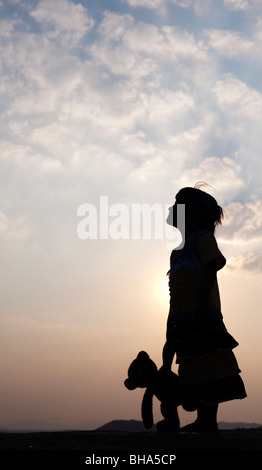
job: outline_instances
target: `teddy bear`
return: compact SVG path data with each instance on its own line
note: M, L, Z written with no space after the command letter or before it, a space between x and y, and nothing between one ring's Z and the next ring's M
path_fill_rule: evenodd
M155 396L160 402L161 414L165 419L156 423L156 428L158 432L174 432L178 431L180 423L177 408L181 403L181 396L178 375L171 371L163 367L158 370L156 365L145 351L140 351L135 359L130 365L128 369L128 377L124 382L125 387L130 390L138 388L146 388L142 401L141 411L143 424L146 429L150 429L153 425L153 397Z

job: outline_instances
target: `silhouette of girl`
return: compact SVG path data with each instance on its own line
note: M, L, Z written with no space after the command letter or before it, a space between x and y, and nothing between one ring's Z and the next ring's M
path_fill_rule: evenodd
M185 204L185 242L183 248L171 251L169 278L170 300L170 308L167 324L166 341L163 351L163 367L170 369L176 353L176 361L179 365L178 371L182 394L182 407L188 411L197 411L197 418L195 422L180 429L185 432L208 432L217 431L217 412L219 403L234 399L240 399L246 397L245 387L239 373L241 372L232 349L238 346L237 342L228 332L223 321L217 278L217 271L223 268L227 262L218 247L214 234L217 225L222 224L223 210L212 196L201 190L198 185L193 188L187 187L180 190L176 196L176 202L169 210L168 223L177 227L177 204Z

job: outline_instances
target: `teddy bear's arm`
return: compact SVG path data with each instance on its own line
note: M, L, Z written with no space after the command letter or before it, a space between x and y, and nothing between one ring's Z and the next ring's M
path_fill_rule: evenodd
M151 389L147 388L144 394L142 402L141 410L142 414L142 418L145 429L150 429L153 425L153 393Z

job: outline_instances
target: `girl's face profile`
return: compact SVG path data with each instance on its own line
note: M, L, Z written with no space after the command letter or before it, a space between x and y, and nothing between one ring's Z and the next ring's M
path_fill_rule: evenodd
M196 214L190 208L190 201L189 201L185 192L180 190L176 195L174 205L169 207L169 212L168 216L166 220L166 223L176 228L178 228L177 214L178 205L184 205L187 207L186 214L186 224L188 229L190 229L190 225L195 222L196 218Z
M169 212L168 216L166 220L166 223L176 228L177 228L177 199L175 199L175 201L174 205L169 207Z

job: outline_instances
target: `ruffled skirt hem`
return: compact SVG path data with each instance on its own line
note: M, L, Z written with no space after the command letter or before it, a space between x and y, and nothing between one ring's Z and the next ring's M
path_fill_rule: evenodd
M236 399L243 399L247 396L243 382L239 374L232 375L234 376L227 377L211 382L190 384L181 387L182 401L182 407L187 411L194 411L204 404L209 405L216 404Z

